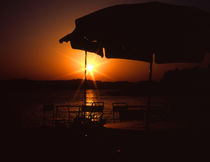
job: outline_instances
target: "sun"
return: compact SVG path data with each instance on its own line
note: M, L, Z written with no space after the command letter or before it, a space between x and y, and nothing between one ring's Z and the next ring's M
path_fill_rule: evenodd
M87 67L87 71L89 72L93 72L94 66L92 64L88 64Z
M83 77L83 82L86 74L86 79L93 80L95 84L96 75L97 77L100 76L101 76L106 78L110 80L112 80L113 79L106 74L102 72L101 73L102 66L108 63L107 59L105 58L101 59L100 56L90 52L90 53L87 58L87 65L85 69L85 64L84 55L79 52L75 51L78 55L73 55L70 57L68 52L66 52L66 53L62 51L63 52L58 52L58 54L62 54L66 60L64 61L68 61L70 62L71 72L69 72L63 75L64 76L59 76L60 79L60 77L64 77L66 78L71 76L75 76L80 78ZM79 55L80 53L80 57ZM66 54L63 54L64 53ZM86 70L86 73L85 72Z

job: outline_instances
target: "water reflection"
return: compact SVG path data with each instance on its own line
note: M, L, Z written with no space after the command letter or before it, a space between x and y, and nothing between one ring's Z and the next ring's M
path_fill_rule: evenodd
M24 126L22 127L34 127L35 124L38 125L38 121L42 120L42 115L43 113L41 108L43 108L43 105L48 104L52 104L57 105L61 104L78 105L82 105L84 101L83 100L83 92L81 89L78 94L78 95L75 99L74 97L74 93L75 95L76 91L70 90L61 90L63 91L58 90L60 91L47 92L42 94L36 95L36 99L35 101L33 97L30 101L30 105L26 103L25 111L22 111L22 119ZM113 121L112 104L116 102L120 103L121 102L127 103L129 105L146 105L147 101L147 97L135 96L118 96L110 95L109 91L110 92L115 91L113 90L98 90L88 89L87 92L87 102L91 103L94 102L104 102L103 118L107 120L106 126L112 128L131 128L133 129L140 128L143 122L139 121L132 121L132 124L126 121L121 123L117 122L113 123ZM159 97L155 97L153 98L152 99L152 103L153 107L156 103L160 103L165 102L163 98ZM93 118L100 118L100 115L96 113L93 113L90 117L90 113L87 113L86 116L87 118L91 118L93 122L95 119ZM68 117L71 119L75 118L76 114L70 113L72 114ZM71 109L72 111L77 110L76 106L75 108ZM34 114L38 114L39 115L34 115Z
M98 94L97 96L97 91L92 89L89 89L86 91L87 95L86 93L87 96L86 101L90 103L94 102L98 102L98 98L97 100L98 96L97 98Z

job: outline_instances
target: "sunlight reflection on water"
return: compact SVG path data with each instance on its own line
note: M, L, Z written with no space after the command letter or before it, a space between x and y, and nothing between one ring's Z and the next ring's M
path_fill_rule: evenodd
M84 101L83 98L83 92L81 89L78 93L77 97L74 97L74 93L77 91L67 90L62 90L64 91L52 92L54 93L50 92L44 94L42 93L38 95L32 97L25 105L25 109L22 113L22 123L27 127L29 127L25 125L29 125L35 121L37 121L41 120L42 108L44 104L63 104L78 105L82 105ZM126 103L129 105L146 105L147 103L147 97L135 96L118 96L110 95L110 93L114 90L98 90L88 89L87 92L87 102L104 102L104 118L108 120L108 123L104 126L108 127L113 128L132 129L136 129L143 126L143 122L133 121L132 124L128 122L121 123L116 123L110 122L113 117L112 108L112 104L115 103ZM152 99L153 104L156 102L164 102L164 99L160 97L158 98L156 97ZM35 122L36 124L39 122Z

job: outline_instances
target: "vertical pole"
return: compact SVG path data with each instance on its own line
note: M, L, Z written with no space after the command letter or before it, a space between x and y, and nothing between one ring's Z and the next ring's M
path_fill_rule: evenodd
M84 73L85 77L84 82L84 105L86 108L86 95L87 83L87 79L86 75L87 71L87 51L85 51L85 69Z
M152 80L152 72L153 58L154 54L153 53L152 58L150 63L149 78L149 89L148 100L147 104L146 117L146 121L145 119L146 123L145 123L146 125L146 133L149 133L150 131L150 127L151 113L151 96L150 92L151 94Z

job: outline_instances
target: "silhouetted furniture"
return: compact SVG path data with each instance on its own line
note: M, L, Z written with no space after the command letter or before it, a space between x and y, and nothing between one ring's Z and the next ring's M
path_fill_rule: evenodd
M141 105L135 106L128 105L125 103L114 103L112 104L113 108L113 118L114 122L116 120L125 121L140 120L144 120L145 118L145 108L147 107L143 106L139 106Z
M86 102L86 104L81 106L81 108L79 112L79 115L75 118L73 123L73 127L81 128L85 129L90 128L103 127L105 123L105 120L103 118L104 102Z
M99 124L99 126L103 118L104 102L87 102L85 106L83 105L69 105L71 104L56 105L50 104L52 105L44 105L43 108L43 126L46 127L69 128L75 120L75 119L79 119L82 121L84 121L90 124L96 125Z
M114 121L117 120L116 117L116 115L119 115L119 112L123 110L127 110L128 109L128 105L125 103L114 103L112 104L113 112L113 119Z
M128 110L123 110L119 111L119 115L120 121L127 121L140 120L144 121L145 111L146 110L136 110L138 109L134 110L132 110L126 109Z
M90 111L95 112L103 112L104 106L104 102L86 102L86 103L85 107L83 104L82 111L87 111L92 112Z
M126 110L128 107L129 106L125 103L114 103L112 104L113 108L113 111L116 112L120 111L121 110Z
M44 105L43 108L43 117L42 115L43 121L42 126L45 127L52 127L54 122L54 105L52 104L48 105Z
M57 127L69 127L70 125L70 111L71 105L59 105L55 107L55 113L54 126Z
M103 118L104 102L86 102L86 105L84 105L83 104L81 113L83 113L84 117L91 120L92 121L98 121L102 119Z

